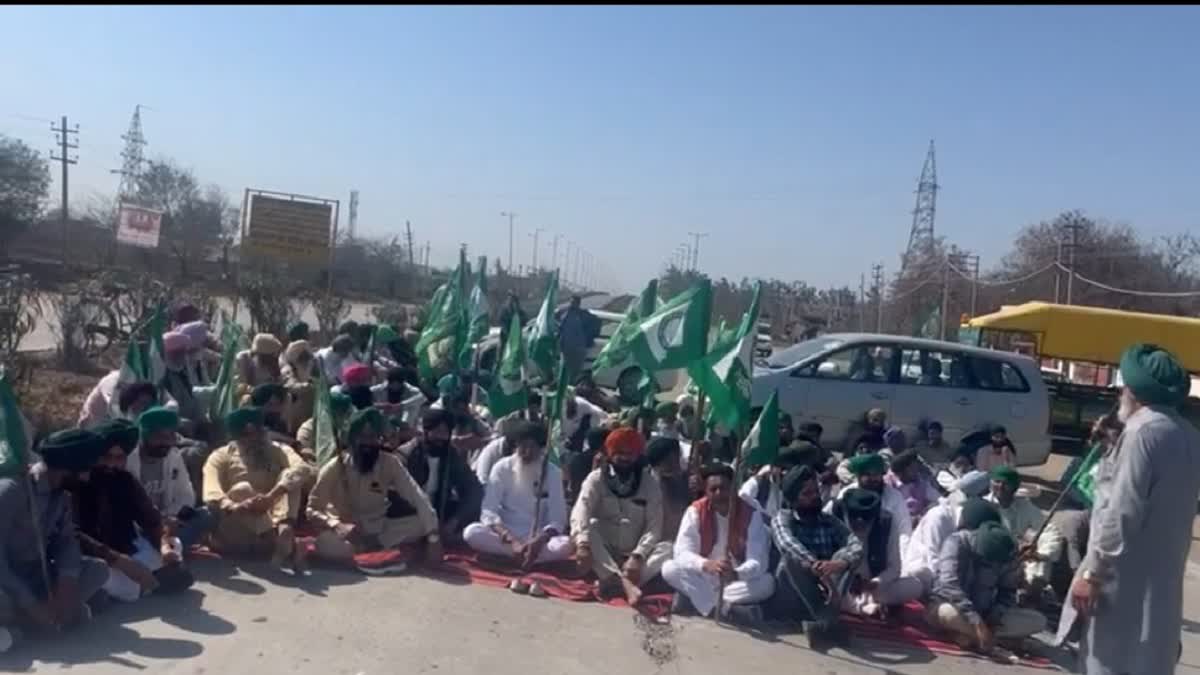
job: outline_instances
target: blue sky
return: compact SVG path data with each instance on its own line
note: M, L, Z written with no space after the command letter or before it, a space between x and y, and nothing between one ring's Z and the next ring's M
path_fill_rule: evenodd
M601 7L300 7L4 8L0 12L0 131L48 150L53 138L44 122L65 113L80 124L80 160L72 179L72 200L79 205L93 192L113 193L122 134L135 104L142 103L149 157L169 156L236 197L248 186L340 198L360 189L359 233L391 236L411 219L418 242L431 241L434 263L450 262L462 240L477 254L508 256L505 210L517 211L517 262L529 264L532 228L546 228L594 252L618 287L630 290L655 273L690 231L708 231L700 252L700 268L717 277L767 276L853 286L875 260L895 270L910 227L914 190L928 142L936 138L939 176L938 232L994 265L1021 226L1071 208L1134 225L1149 234L1171 234L1200 226L1200 13L1196 8Z

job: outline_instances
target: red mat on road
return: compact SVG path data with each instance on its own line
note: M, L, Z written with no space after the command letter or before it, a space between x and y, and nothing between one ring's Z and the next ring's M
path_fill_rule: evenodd
M906 646L939 654L970 657L990 662L987 658L973 652L965 651L952 642L947 641L929 627L924 618L924 607L920 604L912 601L901 610L898 620L888 622L843 613L842 618L854 636L858 638ZM1019 655L1019 665L1035 668L1057 670L1057 666L1047 659L1030 655Z

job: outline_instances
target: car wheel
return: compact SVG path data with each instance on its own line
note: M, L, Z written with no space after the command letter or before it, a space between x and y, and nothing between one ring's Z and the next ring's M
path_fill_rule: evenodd
M623 404L633 406L641 403L639 391L639 386L643 377L643 370L637 366L631 366L623 371L618 378L616 385L618 396Z

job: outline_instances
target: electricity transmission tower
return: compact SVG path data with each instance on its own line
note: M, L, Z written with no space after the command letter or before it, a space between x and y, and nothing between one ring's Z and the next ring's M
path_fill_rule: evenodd
M111 173L120 175L120 181L117 193L118 202L132 201L137 191L137 181L144 163L144 147L147 143L143 135L140 117L140 110L143 106L139 104L135 107L128 130L121 138L125 141L125 147L121 153L122 165L120 169L111 170Z
M908 246L902 259L902 274L908 266L926 258L933 252L937 189L938 190L934 141L931 140L916 191L916 200Z

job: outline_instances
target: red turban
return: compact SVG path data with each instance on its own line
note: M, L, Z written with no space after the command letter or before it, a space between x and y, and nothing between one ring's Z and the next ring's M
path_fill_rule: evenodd
M606 455L611 457L616 451L631 451L640 457L645 449L645 440L642 434L634 429L626 427L620 427L610 432L605 441L605 447Z
M371 373L368 366L361 364L353 364L345 367L341 374L341 378L343 386L350 387L364 385L369 385Z

